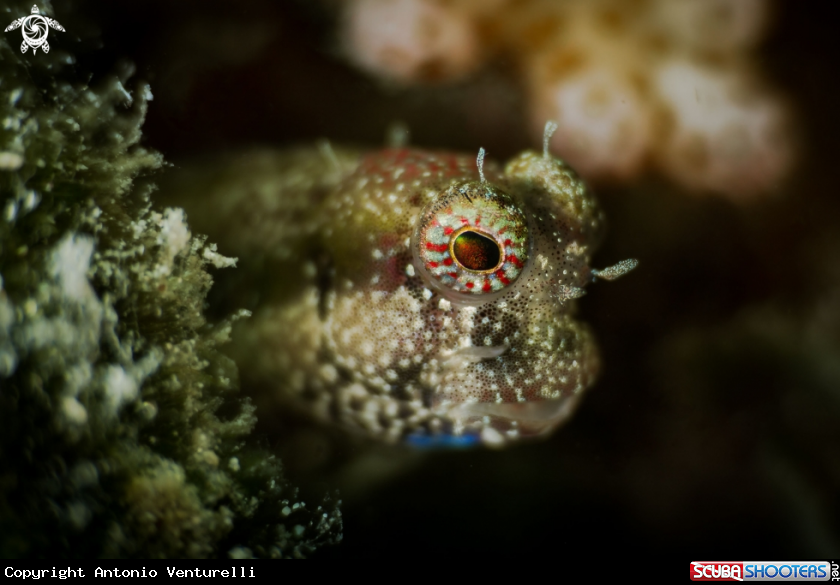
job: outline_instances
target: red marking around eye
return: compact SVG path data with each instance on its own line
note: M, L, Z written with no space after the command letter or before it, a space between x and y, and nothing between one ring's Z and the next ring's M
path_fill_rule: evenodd
M443 260L443 264L446 266L451 266L453 262L451 258L447 258Z
M469 289L472 289L474 287L474 283L470 282L468 282L464 285Z
M492 289L489 279L485 279L484 283L482 288L483 292L490 292Z
M461 223L466 224L470 223L469 222L466 218L460 218Z
M451 272L447 274L453 278L457 279L458 275L458 273L456 272Z
M480 222L481 218L481 216L477 216L475 220L475 225L478 226Z
M512 242L510 239L506 239L504 242L504 245L507 246L511 246ZM501 233L501 229L500 232L498 233Z
M502 270L498 270L495 274L498 279L505 285L506 285L510 284L510 280L505 276L503 271Z
M429 266L433 268L437 268L439 265L439 263L437 262L429 262Z
M507 230L507 226L504 226L498 230L497 234L501 235L502 234Z
M446 244L441 244L437 245L430 242L426 242L426 248L429 250L439 252L443 252L447 251L448 247Z
M513 254L512 254L507 257L507 260L511 261L513 264L519 268L523 268L523 265L519 259Z
M444 234L446 235L450 235L452 234L454 230L450 227L446 227L445 229L444 227ZM436 219L433 225L437 225L437 221Z

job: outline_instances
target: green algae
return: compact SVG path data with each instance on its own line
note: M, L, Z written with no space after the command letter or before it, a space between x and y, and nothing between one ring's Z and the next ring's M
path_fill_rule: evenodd
M152 203L153 173L164 166L162 155L143 145L141 128L152 93L148 85L131 81L130 67L89 84L57 40L49 54L20 54L14 34L0 36L0 557L251 557L301 556L341 538L341 516L334 498L308 508L284 479L280 460L247 441L256 421L254 406L238 394L237 366L218 349L228 341L231 323L245 312L211 326L202 313L212 281L209 269L231 269L236 260L220 256L204 236L192 235L180 208L156 209ZM29 13L29 5L15 1L0 9L0 17L8 21ZM43 2L41 12L53 16L52 5Z

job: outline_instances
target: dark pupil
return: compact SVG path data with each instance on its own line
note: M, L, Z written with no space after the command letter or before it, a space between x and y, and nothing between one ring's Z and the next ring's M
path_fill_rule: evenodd
M475 271L484 271L494 269L500 262L500 247L494 240L479 233L471 231L466 231L458 235L452 248L455 258L464 268Z

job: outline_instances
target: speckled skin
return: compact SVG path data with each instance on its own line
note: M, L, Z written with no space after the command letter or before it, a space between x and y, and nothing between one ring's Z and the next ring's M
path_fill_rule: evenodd
M222 252L238 254L245 262L254 316L240 324L234 345L246 378L262 382L273 393L322 419L392 442L405 441L418 445L499 445L549 432L571 414L584 390L593 383L600 363L590 328L574 319L575 299L593 278L588 261L602 229L602 214L586 185L561 160L528 150L500 168L490 160L483 166L484 180L480 180L475 156L397 148L365 153L323 146L319 149L250 154L217 175L206 193L209 222L199 217L199 228L207 227L222 240ZM418 251L430 207L445 197L460 199L465 192L479 198L487 191L499 192L512 207L528 247L526 261L515 279L484 293L458 293L432 275Z

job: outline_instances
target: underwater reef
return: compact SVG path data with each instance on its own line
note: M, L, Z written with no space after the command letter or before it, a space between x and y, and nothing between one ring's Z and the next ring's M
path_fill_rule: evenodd
M342 523L337 498L327 497L318 503L304 502L286 479L279 458L257 445L250 435L256 423L255 407L238 392L238 367L218 349L227 342L232 320L248 317L243 311L211 325L202 314L215 269L235 270L236 259L225 257L203 236L191 233L182 209L153 205L154 175L166 166L161 154L143 145L142 127L153 92L148 84L133 79L133 67L124 63L92 80L70 49L90 47L90 30L77 13L68 21L44 1L40 11L63 22L66 32L51 32L52 51L20 53L20 30L0 36L0 557L298 557L341 539ZM0 7L0 20L10 21L30 13L27 2L11 1Z
M504 160L525 149L541 149L534 107L527 46L494 44L450 77L406 83L358 66L343 37L348 0L244 0L238 3L81 1L38 5L67 30L50 32L51 53L22 61L19 30L2 35L0 92L30 88L13 109L3 97L1 121L22 107L38 124L56 112L54 84L83 88L91 75L94 96L116 87L108 105L79 132L39 125L40 149L54 152L65 168L28 166L34 159L11 141L22 132L2 128L2 295L0 351L16 373L3 376L0 541L8 556L100 555L103 542L142 543L113 554L152 556L142 519L158 512L175 531L177 518L196 517L213 554L268 556L281 532L289 539L276 549L291 557L296 543L316 560L416 559L418 555L576 559L593 551L688 557L835 558L840 556L840 405L837 357L840 350L840 292L836 144L840 131L837 31L830 5L787 0L738 2L739 11L708 11L733 2L628 0L642 24L651 8L673 6L657 25L672 35L657 58L632 26L609 38L598 27L580 30L585 59L574 75L596 80L597 50L630 41L626 57L650 76L665 56L681 54L750 91L742 94L692 92L688 82L670 103L679 110L757 116L768 103L787 123L776 144L795 155L768 172L697 175L689 182L672 176L650 153L663 152L673 119L666 115L630 173L587 173L607 217L605 240L592 261L602 267L632 255L640 267L617 285L593 286L578 302L602 349L602 374L565 427L544 440L503 449L427 450L369 444L336 428L297 417L221 355L237 356L224 332L249 299L230 295L257 279L246 267L258 260L235 249L243 224L191 248L211 211L200 187L192 194L167 181L188 170L222 171L217 161L260 163L251 153L292 149L326 139L336 148L381 149L386 136L401 135L412 147L474 153L483 146L490 160ZM88 418L77 439L52 405L73 394L73 380L56 373L31 392L32 350L21 323L45 322L37 291L64 296L67 286L87 301L85 282L100 305L115 308L116 322L103 307L101 344L78 337L74 352L93 347L91 379L75 396ZM137 118L146 106L142 138L126 149L123 162L154 159L130 172L126 190L117 197L100 185L106 174L85 154L85 169L69 166L80 153L73 140L95 147L110 138L105 128ZM171 265L171 273L148 280L126 269L132 292L110 292L99 251L119 249L117 241L142 242L144 249L114 270L141 264L141 275ZM436 7L485 6L484 23L512 13L512 5L548 8L604 23L582 7L619 2L439 1ZM176 389L170 361L188 357L166 348L166 336L195 340L203 359L174 373L186 390ZM184 271L213 276L202 304L147 287L151 283L198 291ZM104 210L91 225L74 202L50 224L34 218L74 195ZM335 502L322 502L323 487L340 492L341 545L305 547L337 540L338 524L321 533L316 508L336 519ZM53 257L84 258L91 248L84 281L52 272ZM137 379L137 397L106 402L108 379ZM240 513L234 496L219 495L218 485L259 498L255 514ZM712 23L675 34L692 5ZM30 409L25 417L6 403L12 381ZM239 420L228 433L199 440L194 431ZM118 226L141 217L156 182L142 234ZM34 184L49 171L64 178L52 182L64 198ZM231 182L265 187L258 172L230 176ZM479 27L480 43L510 39ZM224 507L232 512L230 530L215 523ZM148 81L155 99L148 101L133 77ZM122 73L121 58L136 63L139 76ZM7 238L28 240L23 260ZM145 454L140 466L128 464L124 451ZM548 34L546 48L563 46L563 36ZM698 42L720 47L717 55L697 48ZM27 203L27 188L38 194L38 206ZM113 349L131 344L130 360ZM122 541L107 536L111 527L127 536ZM32 8L15 2L16 18ZM598 126L609 139L617 125ZM112 396L131 396L130 384ZM133 100L127 107L118 80ZM5 220L8 200L16 220ZM252 462L269 462L256 474Z

